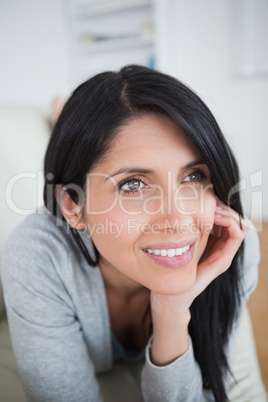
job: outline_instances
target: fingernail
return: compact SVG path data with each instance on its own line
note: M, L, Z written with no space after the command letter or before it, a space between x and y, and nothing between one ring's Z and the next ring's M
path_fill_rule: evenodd
M216 209L220 210L224 209L222 207L218 206L217 205Z
M222 215L215 215L215 218L222 218Z

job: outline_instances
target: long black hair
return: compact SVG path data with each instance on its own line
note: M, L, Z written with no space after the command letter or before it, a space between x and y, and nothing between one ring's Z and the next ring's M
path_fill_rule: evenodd
M116 72L108 72L100 73L79 86L66 103L54 129L45 157L45 176L44 201L47 208L52 214L59 216L60 210L52 191L57 184L65 185L71 198L78 204L79 200L77 192L73 190L74 186L85 190L87 174L109 150L109 146L120 128L133 119L146 114L166 115L173 120L200 155L209 168L215 193L219 198L242 216L242 208L239 193L235 191L229 199L231 191L239 181L239 174L236 161L215 119L209 109L197 95L183 83L170 76L142 66L129 65ZM191 319L189 329L193 344L195 357L201 369L204 388L212 389L216 402L222 402L227 399L224 383L229 370L226 353L229 335L236 318L240 302L240 272L239 268L243 250L242 245L233 260L230 268L216 279L196 298L191 307ZM75 229L71 229L90 265L96 265L98 261L98 252L95 248L95 258L88 253Z

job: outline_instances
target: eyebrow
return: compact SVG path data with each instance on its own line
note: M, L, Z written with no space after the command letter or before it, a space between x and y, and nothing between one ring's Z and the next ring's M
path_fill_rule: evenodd
M107 178L106 177L105 181L111 178L112 177L122 174L154 174L156 173L154 170L141 168L137 167L129 168L125 168L125 167L119 169L113 173ZM206 165L206 163L204 161L200 160L195 160L187 164L183 167L183 169L187 169L197 165Z

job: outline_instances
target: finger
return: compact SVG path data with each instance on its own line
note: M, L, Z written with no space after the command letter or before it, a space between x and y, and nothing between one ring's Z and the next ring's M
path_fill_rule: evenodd
M248 225L239 215L239 214L221 202L218 202L216 211L215 212L213 232L208 242L208 244L204 254L201 259L198 268L196 285L201 292L203 289L217 277L228 269L244 238L248 230Z
M219 239L220 238L227 239L228 237L228 232L226 235L226 230L223 230L222 222L222 218L225 217L233 217L239 226L240 226L240 218L238 214L230 208L225 206L226 207L222 207L218 205L215 211L214 224L213 231L212 235Z
M249 222L243 219L242 218L239 214L229 207L228 208L222 209L218 209L215 213L215 224L221 226L223 225L226 226L223 222L228 222L228 217L229 218L235 222L240 230L241 230L246 234L248 231L250 227ZM232 222L230 221L229 221L230 224Z
M245 235L242 228L240 226L240 225L239 221L232 216L231 216L227 213L225 214L220 215L222 216L215 216L215 224L222 227L222 236L221 236L224 240L228 240L228 239L240 241Z
M214 237L219 238L221 238L222 232L222 226L219 226L214 224L212 233L211 233Z
M214 266L221 273L225 272L230 266L234 257L238 250L241 244L245 237L246 233L242 230L240 228L234 220L234 219L228 217L224 218L221 218L221 223L223 227L222 233L222 237L215 243L214 252L214 261L219 263ZM213 257L209 260L213 263Z
M244 227L243 221L241 221L243 227L240 227L238 215L234 217L227 209L221 216L215 216L214 235L209 239L207 247L202 259L201 258L201 262L206 262L210 265L217 262L217 266L220 270L224 270L228 268L231 263L233 258L240 246L248 230L248 226Z
M225 204L217 197L216 198L216 205L215 216L217 217L229 215L232 216L245 233L247 233L251 226L250 225L250 221L248 221L244 219L233 209L229 206Z
M225 204L220 200L216 197L216 208L215 215L226 215L230 214L237 222L241 227L241 221L242 217L240 216L238 212L237 212L229 206Z
M216 217L225 216L229 216L233 218L238 223L239 223L241 219L239 214L230 207L226 206L222 207L223 206L217 206L215 211L215 215Z

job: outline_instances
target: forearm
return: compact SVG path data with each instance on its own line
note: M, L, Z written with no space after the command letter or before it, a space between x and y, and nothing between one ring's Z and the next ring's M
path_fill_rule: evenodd
M195 360L192 346L191 339L188 333L188 328L191 317L189 308L186 303L178 303L173 296L158 295L152 292L151 297L151 305L153 328L153 332L152 337L146 349L146 361L142 375L142 390L145 402L183 402L186 400L190 402L198 401L203 402L206 398L203 388L201 371L199 366Z
M164 312L153 314L153 336L151 354L151 362L157 366L163 366L169 364L185 353L189 347L188 328L191 316L188 308L183 314L174 317L174 315Z

